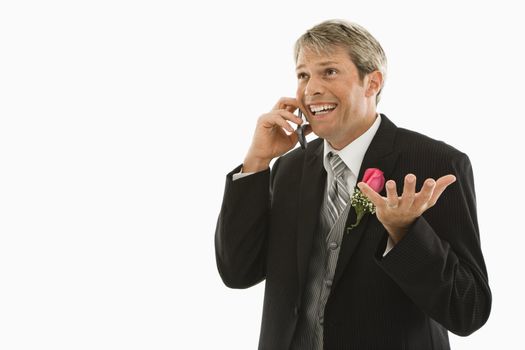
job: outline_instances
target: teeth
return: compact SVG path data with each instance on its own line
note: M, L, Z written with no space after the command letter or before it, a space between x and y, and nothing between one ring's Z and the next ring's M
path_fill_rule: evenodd
M311 105L310 108L311 112L316 113L326 111L328 111L336 108L336 105L334 104L327 104L323 105Z

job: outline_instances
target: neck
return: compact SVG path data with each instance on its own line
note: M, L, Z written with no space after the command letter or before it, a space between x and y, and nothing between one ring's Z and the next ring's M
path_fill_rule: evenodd
M355 126L352 130L352 134L347 137L339 142L331 140L327 140L331 147L336 150L340 150L347 146L362 135L372 126L376 119L377 113L374 108L373 112L369 113L366 117L362 119L360 123Z

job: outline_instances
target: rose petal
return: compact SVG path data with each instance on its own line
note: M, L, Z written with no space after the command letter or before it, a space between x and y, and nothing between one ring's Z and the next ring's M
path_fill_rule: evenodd
M374 168L369 168L365 170L362 181L368 184L374 191L379 193L383 189L385 182L384 174L380 169Z

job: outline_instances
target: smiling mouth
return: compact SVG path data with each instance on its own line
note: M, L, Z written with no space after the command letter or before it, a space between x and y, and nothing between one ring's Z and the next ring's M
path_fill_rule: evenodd
M338 106L335 104L316 104L314 105L309 105L309 109L311 113L315 116L319 116L330 113L333 110Z

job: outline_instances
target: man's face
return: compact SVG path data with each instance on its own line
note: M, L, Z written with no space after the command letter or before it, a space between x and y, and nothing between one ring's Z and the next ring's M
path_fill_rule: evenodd
M358 71L346 50L336 46L332 52L320 55L311 50L302 49L299 54L296 68L298 80L298 85L296 97L312 128L315 134L325 139L336 149L341 149L366 131L375 118L375 96L370 97L370 92L365 92L368 84L368 76L362 81L359 77Z

